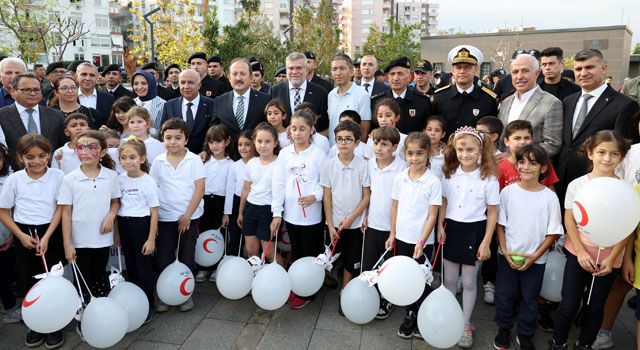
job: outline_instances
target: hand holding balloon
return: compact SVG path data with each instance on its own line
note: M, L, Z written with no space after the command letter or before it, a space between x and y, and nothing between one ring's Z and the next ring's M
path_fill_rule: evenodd
M628 257L625 251L625 257L623 261L623 267L622 265L623 273L623 277L625 281L631 285L633 285L635 278L635 267L633 262L629 255Z
M190 226L190 216L188 216L185 214L184 214L180 216L178 222L178 230L179 234L181 234L189 230Z
M36 248L37 242L35 238L31 237L31 236L21 232L17 236L17 237L25 249L32 249Z
M612 272L613 266L615 256L611 253L607 258L602 260L596 267L595 271L592 276L600 277L604 276Z
M65 254L65 258L70 262L72 262L76 260L76 252L74 247L70 245L66 245L64 246Z
M385 248L386 250L390 250L394 247L395 241L395 237L393 237L390 235L388 239L385 243Z
M576 254L578 262L582 268L586 271L591 273L595 273L596 271L596 264L589 254L584 250L581 250L576 252Z

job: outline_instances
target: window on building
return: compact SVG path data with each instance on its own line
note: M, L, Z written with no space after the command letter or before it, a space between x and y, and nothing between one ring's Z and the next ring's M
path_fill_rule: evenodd
M374 3L374 1L372 0L362 0L361 3L361 5L365 6L368 5L373 5Z
M483 77L484 75L488 75L490 74L492 70L491 63L489 62L485 62L483 63L482 63L480 71L480 77Z
M83 54L74 54L74 60L85 60L85 55Z
M94 5L99 7L102 6L102 0L94 0Z
M443 63L439 63L440 62L436 63L433 63L434 72L435 71L439 70L443 71Z
M95 18L95 22L96 28L109 28L109 18L108 16L100 15L96 15Z
M362 30L362 34L368 35L369 33L369 28L363 28Z
M371 9L363 9L362 11L361 9L361 14L365 15L369 15L373 14L373 10Z
M370 24L372 23L372 19L370 18L366 18L362 20L362 24Z
M104 65L109 65L110 63L110 55L101 55L101 64Z

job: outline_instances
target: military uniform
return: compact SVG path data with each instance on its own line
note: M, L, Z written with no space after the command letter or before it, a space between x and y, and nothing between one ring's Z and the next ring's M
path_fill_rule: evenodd
M223 94L224 93L223 88L223 84L219 81L206 74L204 78L201 81L201 86L199 90L200 94L207 97L212 98L212 99Z
M429 98L425 95L411 88L407 88L404 98L397 97L396 99L402 111L400 118L396 126L401 133L407 134L414 131L422 131L425 126L427 118L432 114ZM380 93L371 97L371 101L372 111L380 100L387 98L394 99L392 90L389 89L382 93Z
M232 89L229 79L224 75L221 75L217 80L223 84L223 93L226 92L231 91Z
M322 87L327 91L327 93L331 92L334 88L333 84L327 80L324 79L319 77L319 76L314 74L313 78L310 80L311 82L321 86Z

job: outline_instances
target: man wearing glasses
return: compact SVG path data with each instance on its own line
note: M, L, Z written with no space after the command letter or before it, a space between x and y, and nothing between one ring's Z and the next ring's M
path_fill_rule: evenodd
M54 89L54 83L67 72L63 62L59 61L60 62L54 62L48 65L45 71L45 75L48 82L43 88L42 91L43 98L48 102Z

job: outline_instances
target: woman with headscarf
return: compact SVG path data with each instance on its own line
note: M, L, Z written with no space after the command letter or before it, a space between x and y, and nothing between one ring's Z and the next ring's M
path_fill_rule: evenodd
M145 108L150 114L153 119L153 123L152 127L156 130L150 130L152 134L156 134L161 128L160 122L161 120L165 100L158 96L157 83L152 74L146 71L141 71L139 70L132 75L132 83L133 89L137 96L134 100L136 104Z

